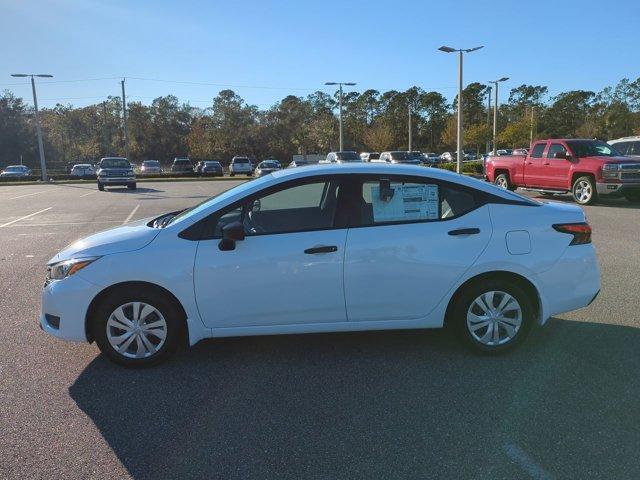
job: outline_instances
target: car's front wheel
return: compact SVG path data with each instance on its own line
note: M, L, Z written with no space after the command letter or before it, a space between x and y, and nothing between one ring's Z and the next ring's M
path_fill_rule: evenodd
M533 321L533 309L531 301L526 292L516 284L500 280L490 280L473 284L466 288L457 299L452 312L453 319L457 333L463 342L474 351L488 354L501 353L518 345L526 336L531 328Z
M96 310L92 325L94 338L102 353L115 363L127 367L145 367L154 365L163 361L176 351L183 334L183 325L179 317L179 312L165 296L148 289L115 291L101 302Z
M577 178L574 184L572 190L573 197L576 202L581 205L589 205L595 203L597 200L597 192L595 184L592 177L586 176Z
M98 185L98 190L100 191L104 191L104 185L101 183L96 184Z
M132 183L127 185L128 189L135 190L137 188L137 184L136 183Z

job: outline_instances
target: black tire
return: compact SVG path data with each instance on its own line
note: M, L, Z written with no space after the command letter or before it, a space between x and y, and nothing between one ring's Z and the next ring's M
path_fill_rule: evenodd
M545 197L551 198L551 197L555 196L555 194L550 192L541 192L541 195Z
M177 349L185 335L184 324L180 317L180 313L170 300L163 293L152 288L118 289L108 294L96 308L94 318L90 319L93 337L102 353L110 360L119 365L132 368L143 368L159 364L171 356ZM163 343L157 352L144 358L132 358L116 351L109 341L107 331L107 323L112 314L117 308L131 302L142 302L152 306L160 312L166 323L166 336ZM128 347L135 350L137 339ZM158 317L152 317L150 321L155 321ZM124 353L133 354L129 351Z
M583 176L576 179L572 187L572 195L577 204L584 205L593 205L598 199L598 195L595 183L592 177L588 176Z
M468 285L457 297L453 306L450 319L456 332L462 343L476 353L485 354L500 354L512 349L518 345L525 339L532 327L534 320L532 300L524 289L512 282L498 279L490 279ZM494 291L506 293L516 300L520 307L521 315L521 322L514 335L508 340L504 322L494 324L498 327L498 340L504 334L504 343L498 343L494 345L485 344L475 338L471 331L467 317L470 310L473 314L478 307L473 305L476 299L485 293ZM483 336L488 333L490 328L488 324L485 330L484 326L476 330L477 336ZM494 308L498 307L502 298L497 292L494 297ZM510 300L507 305L511 304Z
M234 177L235 175L234 171L233 173L232 171L230 174L231 177Z
M137 188L137 184L135 183L131 184L128 184L127 187L128 189L135 190Z
M494 181L494 184L499 187L504 188L511 191L514 191L517 187L515 186L510 182L509 175L505 173L502 173L497 176Z
M626 200L632 203L640 203L640 192L629 192L624 194Z
M98 186L98 190L100 191L104 191L104 187L105 188L103 184L99 183L97 184Z

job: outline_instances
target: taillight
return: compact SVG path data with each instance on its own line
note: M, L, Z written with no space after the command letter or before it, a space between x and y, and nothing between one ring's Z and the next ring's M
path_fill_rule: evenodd
M552 228L559 232L573 235L573 238L569 245L579 245L591 243L591 238L592 228L588 223L585 222L581 223L554 224Z

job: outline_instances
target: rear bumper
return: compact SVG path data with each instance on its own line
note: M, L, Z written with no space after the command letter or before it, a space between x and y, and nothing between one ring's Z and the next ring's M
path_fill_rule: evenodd
M563 255L552 268L542 273L538 274L538 278L542 308L541 323L545 323L547 319L555 315L571 311L588 306L593 301L600 290L600 273L594 248L592 244L569 246Z
M622 196L626 193L631 192L640 192L640 182L608 183L596 183L596 188L598 195L605 196L603 195L614 196Z

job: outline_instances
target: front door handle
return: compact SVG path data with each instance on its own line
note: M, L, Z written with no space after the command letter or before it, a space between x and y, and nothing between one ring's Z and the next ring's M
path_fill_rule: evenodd
M462 229L458 229L449 231L448 234L453 236L462 235L470 235L477 234L481 233L479 228L464 228Z
M319 247L314 247L303 250L305 254L309 254L326 253L336 252L339 248L336 246L317 246Z

